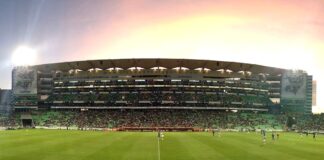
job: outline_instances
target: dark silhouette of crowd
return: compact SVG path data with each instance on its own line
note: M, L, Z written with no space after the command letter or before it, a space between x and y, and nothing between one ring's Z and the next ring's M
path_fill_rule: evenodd
M125 110L115 109L117 110L88 110L82 111L78 110L38 111L34 111L27 113L32 115L33 121L33 126L54 127L58 127L93 128L112 128L135 127L177 127L206 128L241 129L251 130L262 129L283 129L287 128L287 121L288 117L292 117L293 121L290 127L299 130L324 130L324 115L287 115L281 114L277 115L264 113L246 112L248 113L238 112L214 110L208 110L162 109L155 109L139 110L141 109ZM21 113L15 112L8 117L0 116L0 126L12 127L23 126L20 117Z
M110 128L133 127L182 127L205 128L228 128L233 129L239 127L253 129L264 126L271 127L281 127L275 116L269 114L249 113L238 113L214 110L187 110L150 109L146 110L98 110L76 111L48 111L44 112L38 111L31 112L33 119L33 125L50 127L57 126L57 127L64 126L68 127L74 126L80 128ZM15 114L8 119L9 125L19 125L19 114Z
M318 130L324 131L324 114L319 114L321 115L306 115L308 116L298 115L294 116L293 118L295 121L295 126L294 126L297 130L308 131L310 130L315 131L320 131Z

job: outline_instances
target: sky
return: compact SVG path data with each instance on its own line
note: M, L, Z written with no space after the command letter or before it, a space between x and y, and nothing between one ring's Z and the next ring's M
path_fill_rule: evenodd
M11 58L14 51L18 46L24 45L33 48L37 51L36 64L81 60L98 59L131 58L185 58L219 60L251 63L290 69L302 69L313 75L317 83L317 106L313 106L313 111L324 111L324 80L324 50L324 0L205 0L165 0L161 1L155 0L0 0L0 88L6 89L11 88L11 70L13 66Z

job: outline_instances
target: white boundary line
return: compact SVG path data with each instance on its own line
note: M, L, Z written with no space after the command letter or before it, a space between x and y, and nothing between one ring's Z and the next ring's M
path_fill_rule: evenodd
M160 138L157 138L158 142L158 148L157 146L158 150L158 160L160 160Z

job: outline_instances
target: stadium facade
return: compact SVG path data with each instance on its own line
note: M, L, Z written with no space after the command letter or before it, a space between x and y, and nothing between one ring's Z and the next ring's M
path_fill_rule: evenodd
M113 60L95 60L68 62L19 67L15 67L12 72L13 104L14 110L51 109L76 109L80 110L97 109L203 109L242 111L279 112L283 111L292 112L311 113L312 95L312 76L301 70L296 71L245 63L217 61L184 59L115 59Z

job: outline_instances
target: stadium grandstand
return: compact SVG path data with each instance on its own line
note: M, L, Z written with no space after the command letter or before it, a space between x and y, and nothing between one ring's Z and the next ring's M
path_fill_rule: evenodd
M122 130L163 128L167 130L200 130L206 128L224 128L240 130L252 130L265 128L282 129L288 126L297 128L296 124L305 128L305 120L311 112L312 76L301 70L296 71L245 63L203 60L181 59L118 59L114 60L98 60L80 61L15 67L12 72L13 99L12 106L13 112L7 120L1 123L10 126L35 126L75 128L113 128ZM321 116L307 119L319 120L323 118ZM304 117L297 120L294 118L299 116ZM317 129L322 126L312 126Z

